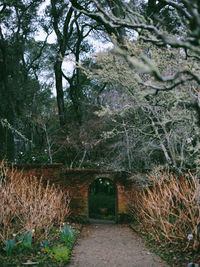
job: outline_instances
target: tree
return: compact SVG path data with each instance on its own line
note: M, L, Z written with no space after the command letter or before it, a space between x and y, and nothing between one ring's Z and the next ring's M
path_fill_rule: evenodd
M83 58L85 54L89 52L90 47L86 39L90 33L95 27L95 25L90 24L89 19L86 20L86 16L82 15L81 13L74 10L69 1L65 3L55 0L51 0L51 5L47 7L46 12L48 16L52 17L52 25L50 23L50 27L53 25L53 29L56 35L57 39L57 45L56 57L54 61L55 82L56 86L58 108L59 114L60 124L62 127L66 124L70 117L66 115L66 108L65 97L67 94L67 100L71 102L73 106L74 112L76 115L76 120L81 124L81 105L82 89L83 75L81 75L81 70L77 66ZM72 73L70 73L64 69L64 62L71 58L74 63L74 69ZM63 80L64 78L68 85L64 85Z
M182 105L191 112L196 111L195 119L192 119L194 128L200 124L200 93L199 89L200 79L199 61L200 49L200 23L199 19L200 11L200 4L198 0L191 1L187 0L175 1L163 0L155 1L150 0L146 3L139 1L131 1L127 3L120 1L120 7L123 11L124 17L117 16L112 9L107 8L97 0L93 0L90 8L86 8L77 0L71 0L74 9L83 13L103 26L114 45L112 52L114 63L115 57L120 58L120 62L116 71L111 65L113 82L119 81L118 85L126 79L126 86L133 95L137 94L136 90L137 86L128 85L129 77L134 77L131 82L135 85L139 85L139 93L143 98L144 104L147 100L148 105L143 110L147 115L149 112L149 121L151 121L154 134L162 135L167 140L163 143L163 138L159 141L167 161L172 161L176 168L173 149L169 146L173 146L173 139L169 142L167 129L173 128L173 125L167 127L155 112L151 102L152 97L156 101L156 96L162 98L163 92L172 91L175 87L177 91L173 93L170 99L173 104L177 94L179 94L180 86L184 87L192 97L182 98ZM153 55L155 46L165 53L170 52L172 57L179 55L178 58L173 58L180 64L175 64L171 69L165 64L166 56L159 58L156 64ZM199 138L197 130L191 131L191 135L195 134L192 151L191 155L195 155L198 159ZM116 32L119 29L123 29L125 34L123 46L119 41ZM109 67L104 65L100 67L102 68L109 81L108 75ZM128 65L125 74L121 63L124 59ZM140 46L146 43L150 45L145 49L141 49ZM166 109L169 113L170 109L166 101ZM158 64L159 62L164 63L162 67ZM112 27L112 32L108 30ZM122 72L124 76L119 76ZM173 54L176 49L177 53ZM185 146L180 144L179 151L181 146Z
M193 60L194 64L199 62L200 48L200 23L199 19L200 9L200 4L198 0L188 1L190 0L172 1L170 0L148 1L147 14L148 16L151 12L151 17L155 18L161 12L166 8L175 11L180 23L179 29L185 30L176 35L166 31L168 25L164 24L166 21L162 22L159 18L159 22L158 26L154 25L153 20L143 16L137 12L132 12L132 1L128 4L120 0L120 4L125 11L125 18L120 18L116 16L112 10L107 11L100 3L98 0L93 0L93 9L85 9L78 0L71 0L72 5L81 12L105 26L108 34L114 33L116 29L123 29L131 31L133 36L137 33L138 37L136 40L154 44L159 47L169 47L179 49L183 49L183 53L185 53L185 57ZM129 53L129 47L126 45L123 47L118 44L116 40L118 38L111 38L111 39L115 45L116 50L115 51L125 57L130 67L133 71L138 70L143 73L151 73L156 79L156 80L163 83L163 85L159 86L153 83L144 85L156 90L154 92L171 90L177 86L185 83L188 81L195 81L197 85L196 98L199 106L199 101L200 97L198 89L200 82L198 67L192 69L184 68L179 69L169 76L162 75L153 62L146 55L141 54L140 59L135 58L135 54L131 55ZM112 27L112 32L107 30L110 27ZM138 80L143 85L145 84L140 80Z
M145 168L151 167L155 164L166 164L180 171L189 167L193 167L198 166L198 146L199 148L198 118L196 115L196 106L191 102L196 100L193 94L194 83L190 82L184 85L177 87L176 94L171 91L164 92L156 97L147 93L145 87L137 83L137 73L133 73L124 57L117 55L113 55L112 51L96 54L96 61L91 68L91 72L85 70L91 78L98 79L100 83L106 83L107 91L104 91L105 99L102 111L98 112L99 116L104 118L104 128L101 129L105 147L110 150L104 156L108 163L112 162L112 167L117 168L127 168L131 169L140 167ZM157 65L160 72L164 71L170 74L180 65L190 66L191 62L183 57L181 52L171 49L156 48L145 43L134 43L129 45L129 52L137 51L138 57L143 53L147 53L151 48L151 58ZM147 80L152 83L152 77L146 74L141 74L140 78L144 83ZM112 157L112 160L108 157Z
M58 46L56 58L54 66L55 76L56 86L57 96L57 100L59 113L60 125L64 126L66 122L66 117L64 103L64 97L62 79L63 79L62 74L62 65L65 54L68 47L69 38L70 38L73 31L73 28L74 20L72 21L73 10L72 7L69 7L69 4L64 4L60 5L59 1L53 0L51 0L51 11L50 11L53 18L53 27L57 37L57 40ZM63 16L64 13L64 18Z
M6 119L13 128L23 133L30 140L32 139L27 130L24 123L30 114L33 101L36 95L42 91L37 73L38 73L40 58L46 43L47 37L44 42L36 42L32 37L36 30L39 18L37 16L37 12L42 0L33 1L4 1L0 6L1 23L0 32L0 78L0 89L0 115L2 119ZM17 137L15 137L15 131L11 131L8 127L0 127L1 136L0 140L2 149L1 157L5 156L12 160L15 158L16 154L15 147L16 147ZM26 129L26 134L23 130Z

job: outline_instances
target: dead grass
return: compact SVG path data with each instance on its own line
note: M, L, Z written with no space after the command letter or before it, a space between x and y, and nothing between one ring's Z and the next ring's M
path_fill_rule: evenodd
M9 168L2 162L0 165L0 238L4 244L6 240L7 240L26 231L32 232L34 239L40 241L47 237L51 227L55 224L59 224L65 220L66 216L68 216L70 212L70 198L68 193L64 192L59 188L49 184L44 185L42 182L42 177L40 180L35 177L24 177L23 172L18 170Z
M152 182L152 186L144 189L140 192L138 192L131 197L132 199L131 212L135 219L139 224L141 231L151 236L152 239L161 244L172 244L177 245L178 250L181 246L183 251L187 250L188 248L194 251L198 251L200 248L200 213L199 196L200 192L198 179L190 174L188 179L183 177L179 178L173 174L169 174L165 171L155 170L153 175L150 176ZM187 239L189 234L193 236L191 240Z

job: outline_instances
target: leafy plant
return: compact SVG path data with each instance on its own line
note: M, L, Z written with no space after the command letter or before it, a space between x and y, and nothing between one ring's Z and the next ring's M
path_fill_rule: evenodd
M3 249L9 257L13 252L15 248L16 243L15 239L9 239L11 240L6 240L5 243L5 247Z
M18 239L20 243L21 240L20 246L23 250L24 248L31 249L32 249L32 233L28 231L25 232L21 235L20 235Z
M74 237L75 233L75 232L70 225L64 225L64 227L62 227L60 232L60 236L62 240L62 241L67 242L65 243L72 242L74 240L75 236Z
M50 245L50 241L48 240L42 240L44 241L40 242L40 246L43 247L48 247Z
M46 251L50 258L54 259L59 262L61 263L65 263L69 260L70 256L70 249L66 246L56 246L52 248L47 247L46 250Z
M70 255L69 251L70 252L68 247L64 246L65 247L54 247L52 250L53 253L55 258L58 262L67 262L69 259L69 253Z

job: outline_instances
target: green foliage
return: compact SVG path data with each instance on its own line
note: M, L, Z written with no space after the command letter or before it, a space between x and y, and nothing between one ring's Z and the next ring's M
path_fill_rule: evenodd
M73 228L69 225L65 225L61 228L60 232L60 236L62 241L66 243L70 243L74 241L75 236L75 232Z
M45 102L46 107L51 101L50 91L44 80L40 82L40 74L44 64L43 63L42 53L45 46L44 43L34 40L33 35L36 31L41 19L37 16L38 9L43 1L39 0L31 3L28 1L4 1L4 7L1 11L2 25L4 29L1 33L2 44L0 51L0 85L1 89L0 96L0 113L2 118L0 125L0 147L1 145L0 159L6 157L11 161L17 160L18 153L32 149L33 145L38 137L37 132L33 125L33 120L37 115L41 113L41 105ZM1 130L1 124L5 129ZM40 135L40 140L42 139Z
M6 240L5 243L5 247L3 249L9 257L15 250L22 251L24 251L24 249L32 249L32 233L28 231L26 231L18 237L17 241L17 243L15 239Z
M50 229L50 232L55 233L56 231L56 229L53 225Z
M12 256L11 255L15 249L16 248L15 244L16 246L16 242L15 239L9 239L11 240L6 240L5 243L5 247L3 247L3 249L6 253L8 256Z
M99 24L104 15L99 20L97 24L85 15L58 1L51 1L44 11L44 15L37 15L43 1L30 2L5 1L5 7L1 10L3 28L0 55L0 85L2 89L0 93L0 112L2 117L0 125L0 158L6 157L12 161L31 163L63 162L67 167L87 168L140 169L150 168L159 164L166 164L179 170L190 168L196 168L199 164L199 133L198 118L195 114L198 108L194 103L197 99L198 91L197 82L189 81L180 86L176 86L176 91L159 93L154 96L155 91L149 85L160 87L171 85L171 81L163 83L162 77L170 78L181 69L185 70L183 79L191 76L190 72L194 74L193 78L199 77L199 66L198 62L199 46L194 46L188 41L188 48L184 50L172 48L173 44L166 47L165 43L180 39L193 34L195 39L198 32L188 28L192 21L181 21L182 16L173 6L168 8L164 4L160 6L161 1L131 1L123 7L124 1L116 1L120 6L113 9L104 0L102 7L114 13L113 20L117 15L116 10L120 11L119 23L122 18L134 24L148 25L152 24L167 37L155 36L153 31L146 29L141 29L138 40L131 27L126 33L122 28L115 30L109 30L116 36L111 38L114 44L113 49L98 53L94 58L87 56L94 52L91 42L86 37L95 30L94 38L99 29L104 30ZM58 34L57 43L51 44L45 41L36 41L34 34L42 27L47 35L52 29ZM75 61L72 73L61 67L63 62ZM56 85L59 92L57 96L59 102L52 96L51 91ZM125 51L117 45L118 37L124 40ZM55 70L55 62L58 66L56 84L52 75ZM67 25L71 31L61 34L55 29L63 30ZM62 118L66 120L62 123L67 126L60 128L58 120ZM182 74L177 74L175 81L182 80ZM62 85L62 74L67 81L66 85ZM152 39L153 42L143 41L142 38ZM153 45L161 38L159 47ZM97 7L93 4L88 14Z
M19 236L18 241L22 241L20 244L20 246L22 250L25 249L32 249L32 233L28 231L25 232L21 235Z
M103 122L101 126L101 142L106 152L103 158L104 164L110 168L133 169L148 169L159 164L166 164L181 171L187 168L197 168L199 155L197 151L199 135L198 124L198 117L193 98L196 93L193 89L189 90L187 86L195 86L195 84L189 83L176 88L176 91L164 91L159 93L155 96L144 87L141 83L154 83L158 86L162 86L162 82L155 81L149 74L136 72L132 69L123 56L117 55L112 50L105 53L99 53L96 58L96 65L90 71L86 70L90 78L97 79L103 83L107 83L107 89L104 93L107 97L102 106L101 110L96 111L96 114L99 118ZM162 74L170 74L178 69L181 64L191 70L194 66L192 60L185 60L182 53L173 49L157 48L150 44L139 42L133 42L127 41L127 53L135 59L139 60L143 55L147 57L149 52L151 55L151 60L157 64L158 71Z
M44 240L41 242L40 241L40 246L46 248L44 247L48 247L50 245L50 241L46 239Z
M46 248L46 252L48 253L49 257L56 260L57 262L62 263L67 263L70 258L70 251L68 247L66 246L57 246L50 248Z
M19 154L18 161L20 163L28 163L26 164L33 163L49 163L49 157L47 153L45 152L47 151L39 151L33 150L35 151L26 152L22 152Z
M28 231L24 233L15 239L5 240L5 247L0 248L4 250L6 254L0 253L0 264L12 264L13 266L17 266L24 262L29 262L31 257L31 262L37 262L43 266L44 262L50 266L66 264L70 259L77 234L81 232L76 228L72 229L71 225L67 225L67 227L63 227L59 230L58 226L52 227L52 231L50 231L48 235L48 239L43 239L39 244L33 240L31 241L31 236ZM63 233L64 238L61 238L61 232Z

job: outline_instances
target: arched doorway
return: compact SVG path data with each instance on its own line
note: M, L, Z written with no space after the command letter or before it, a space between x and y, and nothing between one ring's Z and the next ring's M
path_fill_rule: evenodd
M117 221L117 188L114 182L111 180L107 178L98 178L91 184L90 185L88 189L88 202L89 218L92 219L112 220Z

